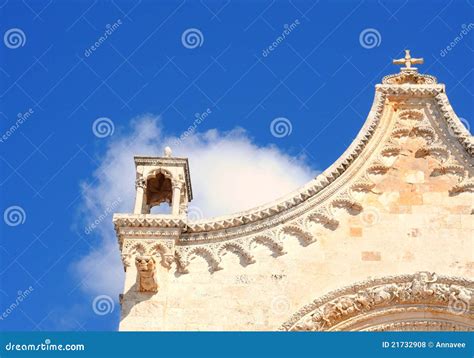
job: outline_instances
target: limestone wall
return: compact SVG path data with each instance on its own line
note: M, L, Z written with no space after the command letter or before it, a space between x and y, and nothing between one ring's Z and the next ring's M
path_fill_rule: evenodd
M455 175L431 175L438 162L430 157L414 157L418 138L404 143L401 155L390 170L381 176L375 188L360 198L364 210L355 214L342 209L336 215L339 225L334 230L316 224L310 228L317 241L306 246L297 238L290 235L284 238L285 254L277 257L267 246L256 244L252 252L256 262L245 266L238 255L228 252L222 259L222 270L210 273L208 262L199 256L192 260L187 274L177 273L174 265L169 271L159 264L157 275L160 287L156 295L136 292L136 271L133 265L127 269L120 330L276 330L297 310L325 293L369 278L426 271L472 279L474 275L473 222L472 217L473 195L470 191L450 195L449 190L459 181Z
M122 305L121 330L276 330L293 317L296 312L319 297L358 282L389 276L412 274L421 271L435 272L445 278L444 284L431 289L428 282L415 282L419 287L403 302L429 302L430 298L439 303L454 299L466 305L470 312L461 325L474 321L474 302L470 292L474 292L473 167L474 140L456 116L447 99L443 85L436 83L435 77L419 74L415 69L405 68L399 74L386 76L376 88L375 100L366 122L354 142L337 162L297 192L267 205L234 215L193 223L182 216L160 217L152 215L115 215L114 219L124 262L127 269ZM130 259L135 255L155 256L158 292L138 292L147 288L137 286L137 271ZM460 327L440 316L432 325L419 321L412 327ZM338 308L341 315L350 309L363 310L359 307ZM386 303L395 305L398 298L391 297ZM406 322L398 321L392 327L404 327ZM466 290L452 282L465 282ZM401 287L409 287L410 283L404 282ZM429 317L437 317L434 310Z

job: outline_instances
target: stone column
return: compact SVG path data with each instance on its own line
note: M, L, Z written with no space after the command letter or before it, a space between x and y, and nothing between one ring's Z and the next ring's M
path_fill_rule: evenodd
M181 192L182 182L173 180L172 185L172 191L173 189L172 196L172 215L179 215L180 213L180 204Z
M134 214L144 214L148 213L148 211L146 203L146 187L147 183L145 179L143 178L138 178L136 181L135 185L136 189L136 197L134 209Z

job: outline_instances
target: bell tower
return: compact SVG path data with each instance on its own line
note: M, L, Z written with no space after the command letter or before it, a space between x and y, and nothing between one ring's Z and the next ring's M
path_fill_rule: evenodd
M136 179L135 183L136 195L134 210L134 214L150 214L150 209L163 203L168 203L171 208L171 212L167 215L177 216L186 215L188 204L192 199L192 192L188 162L187 158L172 157L172 149L166 146L163 157L155 157L135 156L134 158L136 169Z

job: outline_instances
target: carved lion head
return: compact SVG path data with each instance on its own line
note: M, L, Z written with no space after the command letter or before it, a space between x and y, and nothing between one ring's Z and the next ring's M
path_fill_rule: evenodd
M135 263L138 271L142 273L147 272L153 272L155 268L155 261L153 257L151 256L137 256L135 259Z

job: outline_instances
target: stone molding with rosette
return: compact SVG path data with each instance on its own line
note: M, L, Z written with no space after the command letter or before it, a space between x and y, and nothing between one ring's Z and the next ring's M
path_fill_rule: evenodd
M442 317L458 330L474 330L474 281L458 277L440 276L434 273L421 271L414 274L384 277L365 281L333 291L318 298L295 313L278 329L289 331L307 330L312 331L353 330L393 330L397 326L411 327L422 324L421 322L430 321L432 325L440 325L443 321ZM432 313L432 319L428 319L427 311Z

